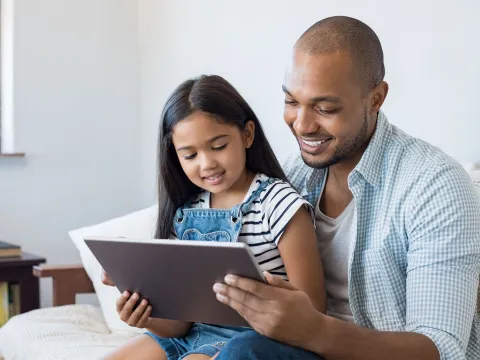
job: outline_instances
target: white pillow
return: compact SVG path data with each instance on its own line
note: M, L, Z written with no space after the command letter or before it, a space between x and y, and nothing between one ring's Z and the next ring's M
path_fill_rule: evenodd
M151 207L117 218L92 226L70 231L69 235L80 253L82 263L89 277L92 281L99 303L107 324L112 332L127 332L131 331L139 333L145 332L144 330L131 327L121 321L116 311L116 301L120 295L119 291L116 287L106 286L101 281L101 277L102 267L93 254L84 242L84 237L91 236L101 236L124 237L145 239L152 238L155 231L158 207L156 205Z
M470 171L469 173L473 181L473 182L478 194L480 195L480 170L473 170L475 171Z

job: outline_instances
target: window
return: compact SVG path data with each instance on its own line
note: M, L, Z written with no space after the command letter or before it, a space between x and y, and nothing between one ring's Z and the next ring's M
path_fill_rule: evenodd
M0 156L22 156L25 154L16 153L14 147L14 118L13 107L14 103L13 99L14 63L13 35L14 27L14 0L0 0L0 49L1 53L0 70Z

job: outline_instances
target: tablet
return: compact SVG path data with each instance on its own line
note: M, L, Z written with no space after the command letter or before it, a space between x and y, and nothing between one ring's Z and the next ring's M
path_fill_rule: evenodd
M146 298L152 306L151 317L221 325L248 326L245 320L234 310L218 301L212 288L215 282L224 282L224 275L233 274L263 282L266 282L247 244L239 242L225 242L178 240L142 240L122 238L88 237L84 241L120 291L138 292L142 298Z

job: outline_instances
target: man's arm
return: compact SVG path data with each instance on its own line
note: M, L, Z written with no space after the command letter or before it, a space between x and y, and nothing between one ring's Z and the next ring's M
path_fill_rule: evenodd
M405 229L408 239L406 297L406 330L425 335L433 341L438 349L442 359L465 359L476 310L476 305L480 268L480 200L467 173L457 164L433 165L407 201Z
M330 360L383 360L387 358L391 360L440 360L439 354L433 342L424 335L412 333L401 333L381 332L360 327L325 315L317 311L306 294L293 288L290 284L269 274L264 274L271 285L262 284L251 280L229 275L224 279L228 285L220 284L215 284L214 290L217 294L218 300L230 306L241 314L258 333L285 343L311 351Z
M427 337L420 334L405 332L383 332L360 327L352 323L345 322L334 318L325 316L317 325L317 337L325 339L324 341L313 341L308 345L312 351L323 356L328 360L346 359L353 360L369 360L378 359L401 360L405 359L414 360L440 360L439 353L434 343Z
M218 299L234 308L260 333L280 341L315 352L328 360L347 359L409 359L416 360L433 359L437 360L466 359L466 353L475 313L480 261L480 206L479 201L467 175L453 164L433 170L406 206L409 216L406 226L409 240L406 291L406 332L382 332L364 328L323 315L315 311L305 294L290 287L282 281L270 277L273 287L235 277L229 277L225 280L230 286L216 284L215 289Z

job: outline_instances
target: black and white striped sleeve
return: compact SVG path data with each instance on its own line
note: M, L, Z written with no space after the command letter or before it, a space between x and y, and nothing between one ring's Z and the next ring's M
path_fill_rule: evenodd
M264 209L264 223L268 228L270 235L270 241L275 243L277 245L290 221L297 212L302 206L308 210L312 219L312 226L314 226L314 212L312 207L289 183L279 180L278 180L273 183L265 190L265 194L262 200L262 206Z

